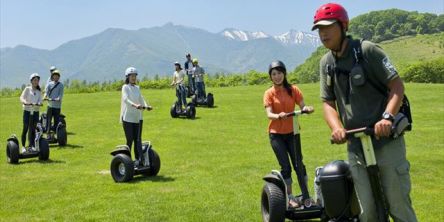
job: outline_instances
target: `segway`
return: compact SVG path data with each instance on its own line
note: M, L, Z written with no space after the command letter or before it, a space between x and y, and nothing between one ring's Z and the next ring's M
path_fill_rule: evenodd
M111 174L114 181L118 183L125 182L132 180L133 176L140 174L144 176L156 176L160 170L161 164L160 158L156 151L153 149L150 141L143 141L142 144L142 149L140 155L143 156L143 161L140 162L131 160L131 149L126 145L118 145L115 150L111 152L111 155L114 156L111 162L110 167ZM151 110L151 107L143 107L143 109ZM140 133L141 125L139 128L139 135Z
M172 106L170 110L170 113L172 118L176 118L180 116L183 116L190 119L194 119L196 114L196 109L193 103L188 103L185 109L182 109L181 106L177 100Z
M272 170L272 172L263 178L266 182L262 190L261 203L262 218L264 222L283 222L286 218L297 221L298 220L303 220L317 218L323 218L323 208L322 201L313 202L310 198L303 200L301 196L298 197L299 201L304 203L300 208L293 208L289 206L289 198L287 192L287 186L283 177L278 170ZM294 116L293 125L296 146L300 144L300 131L298 117L303 114L308 114L308 112L303 111L295 111L287 114L287 117ZM299 170L304 172L297 172L303 174L305 177L301 179L306 180L306 176L305 167L302 162L298 162ZM315 190L318 190L317 184L315 182ZM317 168L317 175L319 171Z
M352 215L350 207L351 198L353 190L353 182L351 178L351 174L347 163L343 161L333 161L325 166L321 171L320 178L321 190L324 202L326 215L333 221L356 221L358 216L359 215ZM373 145L371 140L371 136L374 135L374 129L372 128L365 127L346 131L347 138L359 138L361 142L366 166L369 177L371 189L373 194L378 217L378 221L385 222L389 222L388 209L384 193L382 188L379 170L375 156ZM390 136L396 137L403 133L405 129L405 125L400 126L396 123L394 128L392 128L392 135Z
M14 134L10 136L7 140L6 154L8 163L15 164L19 163L19 159L25 159L37 157L41 160L45 161L49 159L49 145L47 141L42 137L43 131L41 124L38 122L35 131L34 147L27 147L24 152L20 152L19 143L16 135ZM33 122L32 116L35 112L31 111L30 122L30 126ZM31 127L29 127L28 133L31 133ZM34 106L37 104L24 104ZM26 144L21 144L24 146Z
M48 143L58 143L59 146L65 146L67 143L67 135L66 124L65 115L61 114L60 115L58 124L53 126L47 126L47 115L46 113L42 113L39 119L39 121L41 124L44 132L47 132L48 132L48 127L50 127L49 132L49 133L47 133L47 139ZM54 100L46 98L45 100L51 101L55 101Z
M210 107L210 108L214 106L214 97L212 93L208 93L207 96L199 97L198 98L197 94L196 94L192 96L192 103L196 106L205 106Z

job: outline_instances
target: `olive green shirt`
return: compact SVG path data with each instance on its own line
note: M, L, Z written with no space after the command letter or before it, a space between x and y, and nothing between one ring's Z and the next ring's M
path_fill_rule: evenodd
M365 80L359 84L355 84L351 76L344 73L340 74L336 71L334 75L327 76L329 71L331 73L338 69L351 71L355 63L354 58L355 54L351 45L351 41L360 41L349 38L346 50L340 58L335 58L331 51L324 55L320 62L320 94L323 102L330 101L335 101L342 122L345 129L351 129L372 126L382 118L382 114L385 110L387 103L387 95L384 95L368 82L371 81L381 88L387 89L387 86L390 81L398 77L397 71L391 63L387 56L380 47L369 41L363 41L361 46L363 59L360 63L364 71L363 76L359 76Z

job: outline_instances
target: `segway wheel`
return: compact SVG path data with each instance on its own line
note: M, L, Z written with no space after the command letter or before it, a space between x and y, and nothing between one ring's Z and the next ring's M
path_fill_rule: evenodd
M49 145L48 141L46 139L42 138L40 138L39 141L39 160L41 160L45 161L49 159L50 152Z
M214 106L214 98L212 93L208 93L207 98L207 106L211 108L212 107Z
M151 149L149 151L150 165L150 169L143 173L146 176L156 176L160 170L161 164L160 158L158 154L155 150Z
M115 155L112 161L111 162L110 168L111 174L115 182L119 183L122 182L126 182L132 179L134 175L134 164L130 156L121 153L116 155Z
M170 113L172 118L176 118L180 115L176 112L176 104L172 105L172 106L170 110Z
M194 105L192 104L188 104L188 105L186 109L187 118L194 119L196 114L196 109Z
M12 140L9 140L7 143L6 151L7 159L8 163L13 164L17 164L19 161L19 145Z
M61 146L65 146L67 143L67 134L65 125L62 124L64 123L60 123L57 129L57 141L60 147Z
M65 117L62 113L60 116L60 121L65 127L65 129L67 125L66 122Z
M261 205L262 217L264 222L285 222L286 207L284 191L276 185L272 183L267 182L263 188L261 200Z
M197 95L194 95L192 98L191 103L195 106L199 105L197 103Z

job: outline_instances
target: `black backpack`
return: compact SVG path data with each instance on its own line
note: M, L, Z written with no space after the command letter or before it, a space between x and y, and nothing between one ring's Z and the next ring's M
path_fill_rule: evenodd
M412 118L411 114L410 103L407 96L404 94L402 103L399 111L402 115L395 116L395 120L394 125L398 124L403 118L407 118L409 124L405 126L405 131L412 131ZM354 54L353 61L354 59L354 66L361 66L360 68L363 72L365 76L365 71L362 67L361 61L363 61L364 57L362 51L362 42L365 40L363 39L359 40L352 40L351 43L352 50ZM385 85L376 83L370 78L366 78L367 82L380 93L387 98L389 94L389 90ZM328 64L327 66L327 74L331 77L330 79L334 80L333 75L337 73L348 75L351 73L351 70L344 70L336 68L332 69ZM331 81L330 87L332 87L334 81ZM346 89L349 90L351 89Z

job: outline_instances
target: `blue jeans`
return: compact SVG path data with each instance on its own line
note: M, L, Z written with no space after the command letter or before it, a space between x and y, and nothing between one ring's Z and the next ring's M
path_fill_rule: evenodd
M205 87L203 82L196 82L197 86L197 97L200 98L205 98Z
M196 88L195 83L195 81L193 77L192 78L192 74L187 74L188 78L188 86L190 91L193 92L194 92Z
M177 85L176 86L176 94L178 101L179 105L182 106L182 105L185 106L187 105L186 98L186 93L185 86L181 84Z

